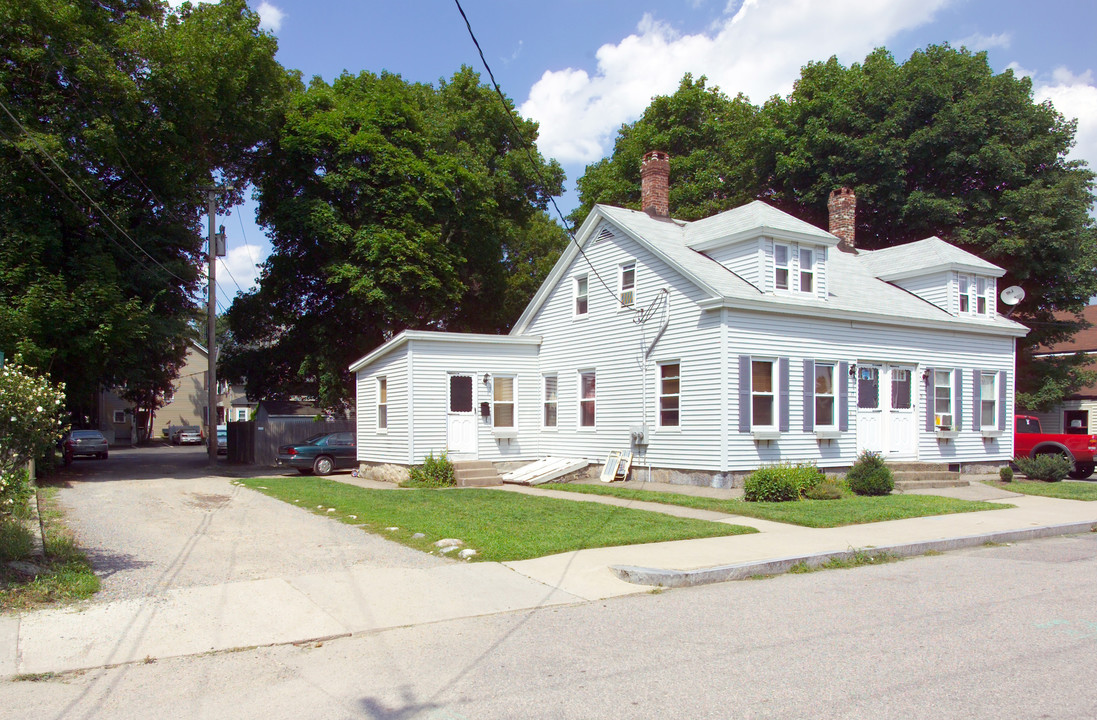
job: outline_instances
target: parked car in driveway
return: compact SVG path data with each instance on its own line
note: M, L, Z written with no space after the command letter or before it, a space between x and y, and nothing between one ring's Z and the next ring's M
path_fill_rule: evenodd
M227 426L223 425L219 425L216 429L217 454L227 454Z
M171 441L173 445L196 444L204 444L204 436L200 428L196 426L179 426L173 430L171 437Z
M313 435L301 443L281 446L278 451L277 465L296 468L301 474L327 475L336 469L344 469L352 467L356 464L356 446L353 432L334 432Z
M62 449L66 463L76 456L93 456L99 459L108 459L109 453L108 442L99 430L73 430L65 436L62 442Z

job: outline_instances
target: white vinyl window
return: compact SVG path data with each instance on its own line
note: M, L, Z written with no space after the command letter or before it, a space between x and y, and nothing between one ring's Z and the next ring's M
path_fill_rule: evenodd
M581 371L579 375L579 385L580 389L579 400L579 427L595 427L596 415L596 373L592 371Z
M775 392L777 363L773 360L764 360L752 359L751 364L751 398L752 406L751 427L757 429L772 429L777 427L776 398Z
M976 313L982 315L987 314L987 289L988 285L987 278L983 277L977 277L976 282Z
M659 383L659 425L663 427L678 427L680 423L680 364L676 362L660 364Z
M124 410L117 410L113 412L113 422L116 424L122 424L126 422L126 415Z
M971 290L971 284L969 276L961 274L958 278L959 304L959 309L960 313L969 313L971 306L970 294Z
M789 289L789 276L790 248L785 245L774 245L774 288L780 290L785 290Z
M814 367L815 372L814 383L815 413L815 427L820 428L834 428L836 424L835 401L835 368L834 364L816 363Z
M939 429L952 430L953 426L953 394L952 371L948 370L934 370L933 394L935 427Z
M622 308L627 308L633 306L636 301L636 263L632 261L621 265L619 271L619 291L618 295Z
M235 421L247 421L249 412L249 408L236 408L235 413Z
M377 377L377 429L382 430L387 430L387 377Z
M558 377L555 375L546 375L543 379L543 426L547 428L553 428L557 427L558 421Z
M998 372L983 371L980 377L980 424L982 430L998 430Z
M799 277L800 281L799 290L805 293L814 293L814 254L813 250L801 248L799 251L799 260L800 264L799 273Z
M493 380L492 398L493 402L493 426L497 428L513 428L515 424L515 378L511 376L500 376L496 375Z
M585 275L574 278L574 316L578 317L587 315L588 311L588 277Z

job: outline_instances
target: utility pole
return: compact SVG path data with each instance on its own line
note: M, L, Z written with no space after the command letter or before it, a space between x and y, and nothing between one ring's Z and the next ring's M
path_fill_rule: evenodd
M207 335L208 369L207 378L208 382L207 415L207 446L210 466L216 465L217 455L217 411L216 350L216 321L215 274L216 258L219 254L219 238L215 230L217 199L219 193L233 190L231 185L212 185L203 188L207 194L209 224L208 249L208 293L207 312L208 330Z

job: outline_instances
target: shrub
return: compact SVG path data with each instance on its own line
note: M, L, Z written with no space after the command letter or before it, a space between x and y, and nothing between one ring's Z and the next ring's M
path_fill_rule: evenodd
M1000 468L999 473L1000 481L1004 483L1008 483L1012 482L1013 478L1013 472L1012 468L1008 466L1003 466L1005 467Z
M18 503L25 501L28 491L25 467L28 461L41 457L51 450L64 431L66 414L63 387L53 385L48 378L23 365L21 357L17 355L0 370L0 513L10 514Z
M455 486L456 482L453 464L443 451L437 459L431 452L425 459L423 464L409 469L408 473L409 477L407 481L400 483L401 487L426 487L430 488Z
M1055 482L1062 481L1074 468L1073 462L1064 455L1057 453L1044 453L1031 458L1016 457L1013 462L1018 466L1019 471L1030 479L1048 482Z
M841 488L834 482L830 480L825 480L808 489L804 493L804 497L808 499L821 500L827 500L840 499L842 496Z
M744 499L753 502L780 502L800 499L806 491L824 480L824 476L813 463L782 463L776 465L760 468L747 477L744 484Z
M846 474L846 480L851 490L858 495L875 496L888 495L894 488L893 474L879 454L864 450L858 457L854 464Z

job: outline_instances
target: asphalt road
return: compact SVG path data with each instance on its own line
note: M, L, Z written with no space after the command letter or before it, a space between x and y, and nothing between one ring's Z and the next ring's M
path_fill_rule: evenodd
M153 662L46 679L0 684L0 705L14 717L63 718L416 718L470 720L505 718L1097 718L1097 687L1090 674L1097 648L1097 534L961 551L886 565L721 584L398 629L301 646L279 646Z

